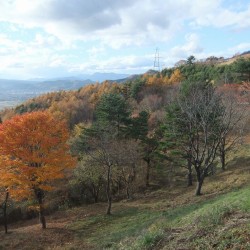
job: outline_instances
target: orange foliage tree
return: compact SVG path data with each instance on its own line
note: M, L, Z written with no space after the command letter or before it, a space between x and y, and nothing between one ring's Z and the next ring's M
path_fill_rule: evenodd
M12 192L14 188L18 186L18 180L16 180L15 175L11 166L9 163L8 157L3 156L5 155L0 155L0 201L2 205L1 206L3 213L3 222L6 234L8 233L7 218L7 209L9 197L11 191L11 195L14 199L18 199L19 197L18 193Z
M145 75L143 76L146 81L148 85L156 85L161 86L169 84L169 80L167 76L158 75L154 74L155 75Z
M8 173L17 184L9 186L13 193L18 193L19 198L35 198L38 203L38 209L42 228L46 228L46 223L44 213L44 199L45 191L50 191L53 187L54 179L64 178L64 170L74 166L74 160L69 153L69 149L67 143L69 137L69 133L65 122L61 120L56 120L50 113L41 111L26 114L16 116L0 124L0 154L5 156L6 165L1 167L5 169L6 177ZM9 183L6 179L5 183Z

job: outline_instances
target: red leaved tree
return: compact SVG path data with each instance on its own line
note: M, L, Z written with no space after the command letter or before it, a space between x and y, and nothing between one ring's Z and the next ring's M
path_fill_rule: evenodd
M38 209L42 228L46 228L46 222L44 214L44 199L45 191L50 191L53 187L53 182L57 179L64 178L64 170L74 166L74 160L69 153L69 149L67 143L69 137L69 133L65 122L57 120L49 113L38 111L40 112L27 113L23 115L16 116L11 119L6 121L0 125L0 154L7 158L5 166L1 166L5 171L6 176L9 174L16 184L10 186L11 191L20 197L27 198L35 198L38 203Z

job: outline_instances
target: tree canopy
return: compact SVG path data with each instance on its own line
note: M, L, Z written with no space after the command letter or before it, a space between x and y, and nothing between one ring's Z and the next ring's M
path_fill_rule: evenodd
M22 198L28 198L35 197L39 204L39 208L41 215L41 220L44 229L46 226L43 211L43 202L44 192L52 189L55 180L64 177L64 170L73 167L75 163L72 157L70 156L67 141L69 137L69 133L65 121L56 120L50 113L38 111L38 112L27 113L13 117L12 119L6 121L0 125L0 153L5 156L5 161L6 165L2 166L6 171L6 175L10 174L18 184L10 187L14 189L14 192L18 192Z

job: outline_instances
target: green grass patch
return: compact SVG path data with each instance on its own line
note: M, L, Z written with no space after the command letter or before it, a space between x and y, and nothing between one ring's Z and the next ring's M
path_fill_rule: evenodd
M70 224L69 229L74 230L79 240L83 239L87 239L87 241L98 249L152 249L169 233L177 227L180 232L180 237L186 238L191 237L198 232L205 232L204 235L211 234L218 227L223 225L228 218L237 212L250 213L250 187L247 188L236 190L209 200L204 201L194 204L184 206L173 209L169 209L163 212L132 207L129 208L125 206L124 210L116 211L111 216L103 215L94 216L84 219L76 221ZM230 231L226 235L226 232L217 246L222 248L230 244L241 244L246 239L239 236L234 236L238 232ZM195 237L189 244L197 249L201 249L197 246L207 243L210 247L212 243L203 236L199 237ZM230 242L231 237L236 243ZM189 230L184 229L189 227Z
M95 245L100 248L105 248L110 249L115 247L117 242L121 241L121 239L128 237L137 236L141 233L153 223L160 216L160 212L154 212L146 210L141 210L137 208L125 208L124 210L116 212L112 215L102 215L94 216L81 220L72 223L69 227L72 230L74 230L79 238L83 237L88 239L89 242Z
M195 204L179 207L172 210L168 210L164 212L161 220L161 224L168 228L186 226L192 224L196 227L209 229L214 227L214 226L222 224L227 217L230 217L230 215L238 211L249 213L250 211L250 187L248 187L243 189L237 190L231 192L206 201Z
M197 246L208 246L204 249L209 249L214 243L209 241L206 237L202 235L207 235L212 232L218 227L223 225L226 220L235 213L239 212L246 213L250 213L250 187L233 191L227 194L221 195L213 199L190 205L181 207L163 212L159 218L146 229L144 229L145 234L134 239L134 244L128 249L152 249L155 244L164 237L168 237L168 234L177 227L180 232L179 238L183 239L188 238L192 239L188 244L197 249L202 249ZM231 244L236 245L244 244L244 242L247 242L245 237L240 237L240 233L234 237L237 234L233 231L229 231L228 236L226 230L224 234L221 235L222 238L217 245L222 249L226 246ZM168 249L174 249L178 244L177 242L176 245ZM230 239L235 242L230 243ZM195 243L192 237L196 239ZM197 238L193 236L197 234ZM199 236L200 232L201 236Z

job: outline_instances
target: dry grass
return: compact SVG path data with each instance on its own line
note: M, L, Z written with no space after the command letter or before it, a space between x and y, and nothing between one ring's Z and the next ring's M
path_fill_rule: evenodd
M81 208L77 208L65 211L61 211L57 212L52 215L47 217L47 230L42 230L40 225L38 219L33 219L28 221L18 222L18 223L9 225L9 229L10 233L5 235L2 229L0 235L0 249L72 249L72 245L74 245L75 233L74 231L68 228L69 224L75 221L98 214L98 211L103 211L104 207L104 204L101 204L97 206L88 206ZM91 245L90 247L83 238L81 243L82 249L90 249Z
M217 64L220 65L227 65L231 64L237 60L237 59L241 58L245 58L246 59L250 58L250 54L246 54L244 55L236 56L229 59L228 61Z

